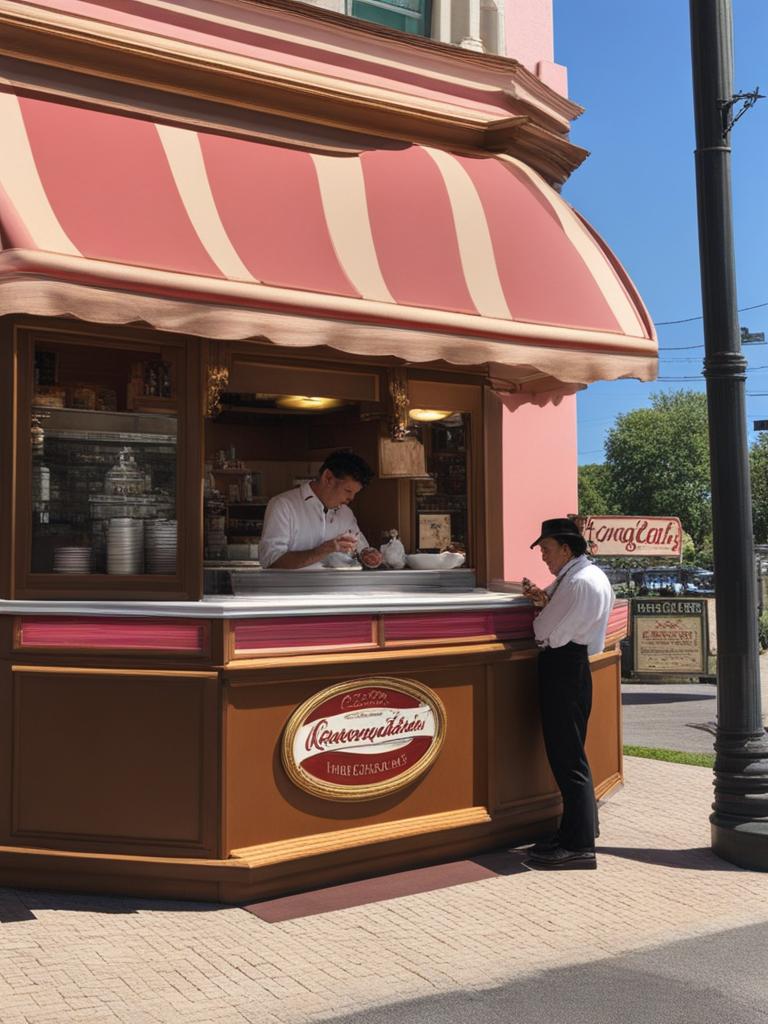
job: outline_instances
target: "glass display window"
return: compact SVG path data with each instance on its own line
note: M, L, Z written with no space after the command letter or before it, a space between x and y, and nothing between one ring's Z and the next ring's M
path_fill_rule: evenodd
M476 571L478 582L484 583L487 571L487 545L484 459L484 409L482 388L470 383L429 379L426 372L410 370L408 386L410 432L423 444L426 473L412 481L412 550L429 554L446 551L463 552L466 558L465 565Z
M438 552L450 549L468 550L469 490L468 474L469 430L469 415L458 411L437 422L413 424L412 429L425 446L427 478L414 481L415 537L418 552Z
M55 592L68 589L128 592L142 579L144 588L178 590L181 571L179 509L184 507L181 480L180 416L185 404L181 399L185 376L185 347L153 345L118 340L79 338L42 333L29 338L24 389L28 397L28 419L20 421L29 429L29 462L19 476L22 519L26 524L26 586L46 586Z

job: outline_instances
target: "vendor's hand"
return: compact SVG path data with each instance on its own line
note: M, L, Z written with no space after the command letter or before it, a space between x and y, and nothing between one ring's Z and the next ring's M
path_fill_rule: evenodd
M360 560L365 567L371 569L377 568L382 564L383 558L381 552L371 546L363 550L360 554Z
M338 552L346 554L354 554L358 544L358 535L350 532L346 532L325 542L322 546L321 550L324 556L330 554Z

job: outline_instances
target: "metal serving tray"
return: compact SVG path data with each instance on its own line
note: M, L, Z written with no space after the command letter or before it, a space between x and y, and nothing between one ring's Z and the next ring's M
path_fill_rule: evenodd
M464 568L445 570L364 570L356 571L328 569L324 570L271 570L234 568L229 570L234 596L245 596L269 594L292 594L318 592L359 592L384 591L402 593L470 592L476 587L475 570Z

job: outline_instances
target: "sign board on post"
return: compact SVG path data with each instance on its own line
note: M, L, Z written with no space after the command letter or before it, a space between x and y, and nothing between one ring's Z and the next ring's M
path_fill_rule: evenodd
M680 520L675 517L589 516L584 520L583 534L588 544L590 554L597 557L662 557L682 559L682 528Z
M708 671L707 599L665 598L637 598L632 601L632 631L635 674L644 675L706 675Z

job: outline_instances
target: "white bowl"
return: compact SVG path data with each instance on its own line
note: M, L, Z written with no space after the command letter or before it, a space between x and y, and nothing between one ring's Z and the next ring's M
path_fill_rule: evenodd
M462 565L466 557L464 553L447 551L439 553L426 553L405 555L408 567L421 570L454 569Z

